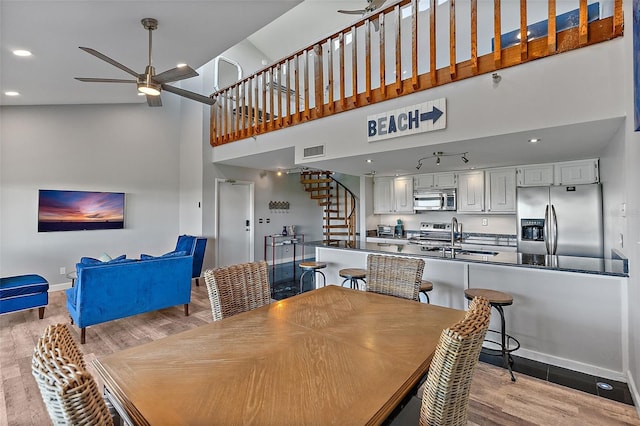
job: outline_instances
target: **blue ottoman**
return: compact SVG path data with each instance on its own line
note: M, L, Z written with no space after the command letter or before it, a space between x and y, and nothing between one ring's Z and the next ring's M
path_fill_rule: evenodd
M39 308L39 318L43 320L45 307L48 303L48 295L49 283L41 276L32 274L30 275L23 275L4 278L0 278L0 314L8 313L33 308Z

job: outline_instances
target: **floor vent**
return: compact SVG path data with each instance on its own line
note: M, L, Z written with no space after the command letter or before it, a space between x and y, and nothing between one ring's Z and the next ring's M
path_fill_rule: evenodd
M307 158L324 156L324 150L325 146L323 145L317 145L319 146L307 147L309 148L304 148L303 157L303 158Z

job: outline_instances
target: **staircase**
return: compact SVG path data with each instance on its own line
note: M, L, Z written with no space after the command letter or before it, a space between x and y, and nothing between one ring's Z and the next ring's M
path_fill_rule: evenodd
M324 207L323 222L323 243L332 246L354 247L356 240L356 202L355 195L341 183L333 178L331 171L305 170L300 173L300 181L304 188L309 194L311 199L317 200L319 206Z

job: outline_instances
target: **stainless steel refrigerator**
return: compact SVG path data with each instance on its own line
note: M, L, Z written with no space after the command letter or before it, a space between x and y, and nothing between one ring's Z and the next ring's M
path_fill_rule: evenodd
M520 253L597 257L603 257L602 193L600 184L587 184L585 185L541 187L520 187L517 191L517 215L518 249Z

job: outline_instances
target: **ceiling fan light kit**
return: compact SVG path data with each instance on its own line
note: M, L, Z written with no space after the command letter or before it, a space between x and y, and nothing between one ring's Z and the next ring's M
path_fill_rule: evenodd
M215 99L166 84L167 83L194 77L199 75L195 70L186 64L182 64L176 67L156 75L155 69L152 65L152 31L158 28L158 21L153 18L145 18L140 21L144 28L149 31L149 47L148 62L144 74L139 74L124 65L101 53L93 49L85 47L79 47L84 51L122 70L135 77L135 80L96 78L76 78L77 80L85 82L116 83L136 83L138 92L146 95L148 105L152 107L157 107L162 106L160 95L162 90L193 100L209 105L215 104Z

